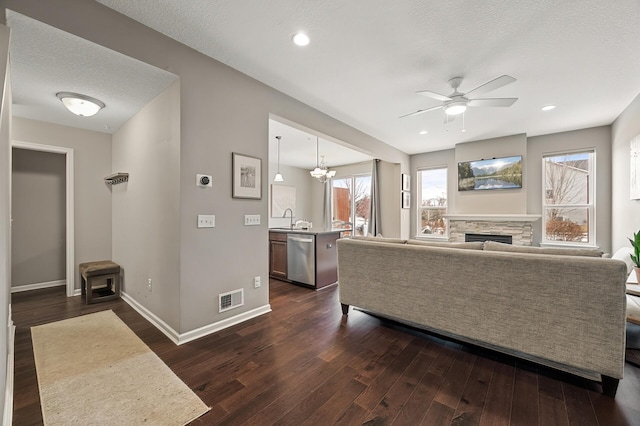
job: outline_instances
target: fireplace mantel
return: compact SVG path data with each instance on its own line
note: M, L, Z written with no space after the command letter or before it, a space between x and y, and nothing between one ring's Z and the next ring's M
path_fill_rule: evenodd
M534 222L540 219L542 215L530 214L448 214L444 217L450 221L478 221L501 222Z
M449 240L452 242L461 242L465 241L465 233L480 234L511 235L513 244L528 246L532 245L532 224L540 219L542 215L528 214L449 214L445 216L449 223Z

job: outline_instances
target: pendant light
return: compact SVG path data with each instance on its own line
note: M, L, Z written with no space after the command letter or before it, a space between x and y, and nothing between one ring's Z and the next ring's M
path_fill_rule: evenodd
M329 171L324 161L324 156L321 156L321 161L322 162L318 163L319 151L319 139L320 138L316 137L316 167L314 170L310 171L310 175L315 178L322 183L324 183L328 180L334 177L337 171Z
M280 144L281 136L274 136L277 140L277 172L274 178L274 182L283 182L284 180L282 175L279 170L280 160Z

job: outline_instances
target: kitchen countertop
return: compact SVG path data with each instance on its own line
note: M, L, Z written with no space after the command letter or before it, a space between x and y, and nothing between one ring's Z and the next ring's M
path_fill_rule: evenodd
M284 228L281 227L277 228L269 228L269 232L292 233L301 234L320 235L334 233L339 233L345 231L350 231L350 229L337 228L330 230L325 230L320 228L298 229L297 228L291 229L288 227Z

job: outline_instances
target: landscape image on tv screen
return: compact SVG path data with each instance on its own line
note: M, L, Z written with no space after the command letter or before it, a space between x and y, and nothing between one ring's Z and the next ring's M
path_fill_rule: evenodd
M465 162L458 163L458 191L481 190L504 189L513 189L522 187L522 156L512 156L514 157L497 158Z

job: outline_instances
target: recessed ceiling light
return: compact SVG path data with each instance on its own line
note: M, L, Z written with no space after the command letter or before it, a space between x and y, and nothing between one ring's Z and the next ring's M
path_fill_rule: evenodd
M549 105L542 107L541 110L544 111L549 111L555 109L556 106L554 105Z
M420 135L424 135L428 133L428 132L427 130L423 130L419 132Z
M294 43L298 46L305 46L309 44L310 40L308 36L306 34L302 33L297 33L293 35L292 39Z

